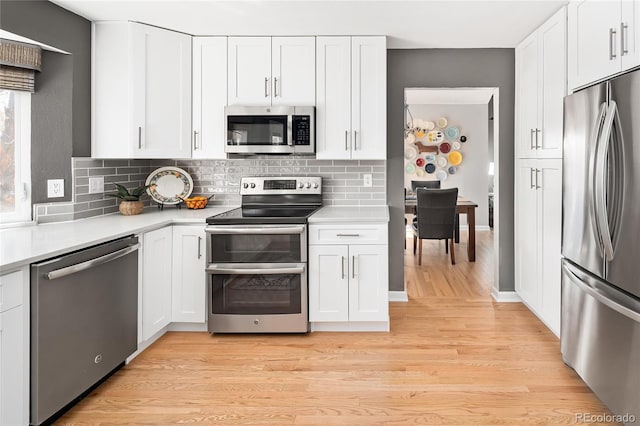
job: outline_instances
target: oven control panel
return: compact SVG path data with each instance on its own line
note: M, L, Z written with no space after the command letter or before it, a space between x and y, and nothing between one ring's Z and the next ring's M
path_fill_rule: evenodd
M274 176L272 177L245 177L241 178L240 187L240 195L246 195L284 194L322 194L322 177L286 177Z

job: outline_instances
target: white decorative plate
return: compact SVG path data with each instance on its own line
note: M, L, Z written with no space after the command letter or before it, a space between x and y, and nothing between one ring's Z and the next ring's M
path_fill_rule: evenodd
M405 142L407 143L411 143L415 142L416 137L415 136L413 133L408 133L405 137Z
M424 128L427 130L433 130L435 128L435 124L431 121L425 121L424 124Z
M443 168L447 165L447 160L445 157L439 156L436 161L437 166Z
M406 160L411 161L415 159L418 155L419 153L418 148L414 145L406 145L405 148L404 152L404 156Z
M145 184L150 186L147 191L154 201L163 204L176 204L180 203L182 199L189 197L193 189L193 181L190 175L182 169L175 167L162 167L153 171L148 177Z
M453 150L460 150L461 146L461 143L457 141L453 141L451 145Z
M436 173L436 178L441 181L443 181L447 179L447 172L443 170L438 170Z

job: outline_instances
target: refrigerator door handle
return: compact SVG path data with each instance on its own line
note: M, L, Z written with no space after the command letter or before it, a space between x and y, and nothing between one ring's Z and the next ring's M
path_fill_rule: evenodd
M589 205L590 214L589 215L591 222L593 231L597 240L600 251L604 256L600 224L597 219L598 211L595 194L595 178L596 174L594 173L588 180L588 192L587 197ZM597 119L594 124L594 127L592 133L594 142L589 145L594 147L590 153L589 170L597 170L598 165L597 160L601 138L607 107L607 103L602 103L600 107Z
M596 149L595 189L596 220L600 231L600 235L605 261L612 261L615 255L612 236L607 209L607 195L606 191L608 178L607 158L610 151L612 132L615 118L617 115L617 106L615 101L611 100L608 106L603 127L603 131L600 136L600 140Z
M631 307L626 306L614 300L611 296L607 294L606 288L604 284L599 284L598 280L584 273L570 263L563 261L562 268L566 274L576 286L593 297L599 302L603 304L628 318L640 323L640 311ZM628 299L632 303L631 298Z

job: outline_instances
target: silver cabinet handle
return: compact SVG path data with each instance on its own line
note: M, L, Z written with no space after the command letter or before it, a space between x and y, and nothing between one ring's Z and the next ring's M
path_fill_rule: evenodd
M628 24L624 23L621 23L621 56L625 56L624 55L629 53L628 49L627 48L628 42L627 44L628 30Z
M301 274L305 272L305 265L301 264L291 267L278 267L274 268L268 267L261 268L249 267L227 267L220 265L211 264L206 269L207 272L215 275L227 275L231 274L240 275L251 275L255 274L264 275L289 274Z
M206 232L210 234L249 235L275 235L298 234L302 234L305 230L304 224L299 226L269 227L241 227L235 228L223 226L210 226L206 228Z
M142 143L141 139L142 127L139 126L138 129L138 148L141 149L142 149Z
M276 77L274 77L274 97L278 97L278 78Z
M533 136L535 132L533 128L531 128L530 131L530 149L532 150L536 149L535 148L533 140Z
M112 261L129 254L139 249L140 243L135 244L97 258L92 259L84 262L59 269L49 272L46 276L49 280L53 280L92 268Z
M536 186L534 182L534 177L535 169L531 168L530 171L530 188L535 190Z
M615 28L610 28L609 31L609 60L614 60L617 56L615 52L615 41L617 32Z
M345 257L343 256L341 256L341 276L344 281L345 277L345 270L344 265Z
M540 169L536 169L535 172L536 172L536 176L535 180L536 184L536 189L541 189L541 185L539 183L539 175L541 172L541 170ZM541 179L540 180L541 182Z
M269 82L269 78L267 77L265 77L265 87L264 85L265 91L265 97L266 99L269 95L268 90Z
M357 140L357 134L358 134L357 130L354 130L354 142L353 149L356 150L358 149Z
M339 233L335 235L339 237L358 237L361 235L358 233Z
M198 149L197 141L198 131L194 130L193 141L193 147L194 151Z
M199 260L202 256L201 249L201 245L202 237L198 236L197 245L197 257Z
M345 130L345 151L348 151L348 130Z
M352 278L355 278L355 256L352 256Z
M539 143L539 136L538 136L541 132L541 130L536 128L535 131L535 149L541 149L541 145Z

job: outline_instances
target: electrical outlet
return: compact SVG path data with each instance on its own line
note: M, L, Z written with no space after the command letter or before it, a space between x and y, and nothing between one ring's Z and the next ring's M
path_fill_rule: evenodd
M59 198L64 197L64 179L48 179L47 182L47 194L48 198Z
M364 174L363 177L363 186L366 187L372 187L372 174Z
M89 193L100 193L104 192L104 178L105 177L101 176L99 177L95 177L89 178Z

